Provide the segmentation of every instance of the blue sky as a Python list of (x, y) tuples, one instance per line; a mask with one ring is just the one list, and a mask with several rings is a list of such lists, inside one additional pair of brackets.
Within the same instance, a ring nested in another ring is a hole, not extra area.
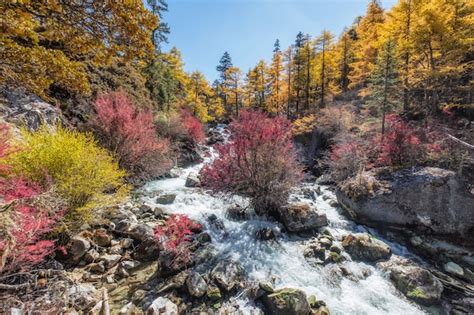
[[(170, 26), (169, 44), (164, 46), (164, 51), (175, 45), (182, 53), (186, 71), (200, 70), (212, 82), (218, 76), (215, 68), (224, 51), (228, 51), (232, 58), (234, 65), (240, 67), (244, 73), (262, 58), (267, 60), (271, 58), (274, 43), (276, 38), (280, 39), (281, 47), (285, 48), (293, 42), (298, 32), (308, 33), (313, 36), (319, 34), (324, 28), (339, 36), (343, 28), (351, 24), (355, 17), (364, 14), (369, 0), (168, 0), (169, 12), (165, 13), (164, 19)], [(386, 9), (395, 4), (397, 0), (382, 0), (382, 4)]]

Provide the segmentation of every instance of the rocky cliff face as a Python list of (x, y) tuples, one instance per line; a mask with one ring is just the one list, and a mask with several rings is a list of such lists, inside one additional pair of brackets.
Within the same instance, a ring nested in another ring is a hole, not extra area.
[(30, 130), (37, 130), (42, 124), (53, 125), (63, 121), (60, 111), (52, 105), (44, 101), (37, 96), (28, 93), (22, 89), (0, 88), (0, 115), (3, 119), (3, 120), (16, 126), (23, 126)]
[(474, 234), (474, 191), (472, 184), (457, 176), (454, 172), (438, 168), (424, 167), (426, 168), (405, 169), (391, 173), (378, 169), (366, 172), (342, 185), (337, 194), (338, 201), (354, 220), (361, 223), (389, 228), (408, 228), (414, 231), (439, 235), (455, 235), (467, 240)]

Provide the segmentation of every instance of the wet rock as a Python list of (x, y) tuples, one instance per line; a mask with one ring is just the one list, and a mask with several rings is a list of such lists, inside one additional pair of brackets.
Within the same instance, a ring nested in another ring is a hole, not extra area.
[(105, 229), (99, 229), (94, 231), (94, 242), (99, 246), (103, 247), (107, 247), (111, 245), (111, 242), (112, 238), (107, 232)]
[(141, 242), (154, 237), (154, 233), (153, 229), (150, 225), (146, 224), (137, 224), (131, 228), (129, 233), (132, 238)]
[(323, 263), (326, 259), (326, 252), (325, 248), (316, 243), (313, 243), (308, 245), (305, 249), (303, 253), (304, 257), (308, 258), (312, 258), (318, 260), (315, 262)]
[(257, 240), (265, 241), (275, 239), (275, 235), (274, 231), (270, 228), (262, 228), (258, 230), (255, 235)]
[(165, 217), (165, 213), (167, 212), (163, 209), (159, 207), (155, 207), (153, 211), (154, 213), (155, 218), (160, 219), (164, 219)]
[(153, 301), (147, 310), (146, 314), (149, 315), (160, 315), (164, 314), (169, 315), (178, 315), (178, 309), (177, 305), (167, 298), (161, 297), (159, 297)]
[(285, 288), (276, 291), (263, 297), (263, 302), (265, 306), (266, 314), (277, 315), (285, 315), (289, 314), (300, 315), (308, 315), (311, 310), (306, 295), (303, 291), (296, 289)]
[(279, 210), (279, 219), (284, 225), (289, 232), (300, 232), (312, 230), (325, 226), (328, 224), (327, 218), (325, 214), (320, 214), (315, 210), (311, 208), (309, 204), (305, 203), (293, 203)]
[(200, 185), (200, 180), (197, 173), (193, 172), (188, 175), (188, 176), (185, 183), (185, 187), (199, 187)]
[(445, 271), (449, 273), (457, 276), (462, 277), (464, 276), (464, 272), (462, 267), (457, 264), (453, 262), (449, 262), (445, 264), (444, 265), (443, 267)]
[(186, 282), (187, 287), (188, 291), (192, 296), (197, 297), (201, 297), (205, 295), (207, 291), (207, 284), (206, 282), (200, 274), (196, 272), (191, 272), (189, 276), (187, 277)]
[(85, 238), (80, 236), (77, 236), (72, 238), (69, 242), (67, 247), (67, 251), (68, 255), (73, 262), (78, 262), (87, 252), (91, 247), (91, 243)]
[(343, 240), (342, 245), (346, 251), (350, 254), (353, 259), (371, 262), (388, 259), (390, 257), (391, 253), (390, 247), (381, 241), (376, 239), (368, 234), (362, 233), (364, 234), (351, 234), (346, 236)]
[(399, 290), (409, 298), (418, 303), (428, 306), (439, 303), (443, 289), (443, 286), (441, 282), (427, 270), (417, 266), (397, 266), (399, 265), (390, 267), (390, 277), (397, 288)]
[(326, 237), (323, 237), (318, 240), (318, 241), (321, 246), (327, 249), (329, 249), (330, 248), (332, 244), (332, 240), (330, 240), (330, 239)]
[(237, 205), (227, 209), (226, 216), (228, 219), (236, 221), (241, 221), (246, 220), (247, 216), (245, 209)]
[(242, 270), (240, 266), (236, 263), (227, 261), (220, 261), (214, 268), (211, 273), (211, 277), (219, 286), (219, 287), (228, 292), (232, 290), (237, 284), (242, 274)]
[(311, 314), (314, 315), (330, 315), (329, 309), (324, 305), (322, 305), (320, 306), (314, 310), (313, 310)]
[(267, 293), (274, 293), (274, 291), (273, 287), (270, 282), (264, 281), (262, 281), (258, 283), (260, 289)]
[(213, 214), (207, 217), (208, 221), (216, 230), (225, 231), (225, 226), (223, 221), (216, 216), (216, 215)]
[(338, 254), (341, 254), (342, 249), (336, 245), (331, 245), (330, 249), (328, 249), (332, 252), (334, 252)]
[(198, 234), (195, 239), (202, 245), (203, 244), (211, 242), (211, 238), (210, 234), (206, 232), (201, 232), (203, 233)]
[(338, 207), (339, 205), (339, 203), (335, 200), (331, 200), (327, 203), (332, 207)]
[(206, 296), (212, 301), (217, 301), (221, 299), (222, 297), (221, 293), (219, 288), (215, 286), (208, 286), (206, 293)]
[(158, 268), (160, 275), (165, 276), (174, 275), (187, 268), (192, 262), (187, 262), (181, 259), (176, 259), (175, 254), (169, 251), (164, 251), (160, 253), (158, 261)]
[(468, 181), (458, 176), (455, 172), (438, 168), (426, 167), (403, 169), (392, 173), (386, 172), (381, 168), (365, 172), (359, 176), (367, 183), (379, 183), (375, 185), (358, 185), (367, 193), (355, 194), (357, 190), (353, 185), (343, 185), (341, 190), (337, 191), (337, 197), (340, 204), (356, 222), (386, 229), (391, 228), (409, 227), (412, 232), (417, 231), (424, 234), (428, 229), (432, 234), (446, 235), (450, 234), (455, 235), (461, 239), (469, 240), (466, 236), (471, 235), (470, 231), (474, 230), (474, 217), (472, 213), (472, 206), (474, 202), (474, 196), (469, 193)]
[(118, 264), (122, 257), (121, 255), (111, 254), (101, 255), (100, 259), (104, 264), (107, 269), (111, 268)]
[(155, 202), (158, 204), (169, 205), (167, 204), (172, 204), (176, 198), (176, 194), (165, 194), (156, 198)]

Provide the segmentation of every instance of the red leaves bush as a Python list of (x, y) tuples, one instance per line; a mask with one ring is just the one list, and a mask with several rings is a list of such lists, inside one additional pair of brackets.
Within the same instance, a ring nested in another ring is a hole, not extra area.
[(231, 138), (228, 143), (216, 146), (219, 156), (216, 160), (203, 168), (200, 175), (203, 185), (215, 191), (230, 194), (236, 194), (251, 198), (252, 203), (257, 213), (263, 214), (276, 209), (286, 203), (290, 190), (301, 178), (302, 170), (296, 159), (296, 153), (293, 146), (291, 130), (291, 123), (283, 117), (270, 118), (267, 114), (249, 111), (242, 111), (239, 117), (230, 124)]
[(375, 166), (408, 167), (429, 163), (434, 156), (441, 153), (442, 147), (435, 139), (442, 138), (427, 127), (416, 127), (411, 125), (395, 114), (391, 114), (386, 117), (387, 126), (386, 133), (382, 136), (373, 136), (365, 138), (352, 139), (347, 136), (334, 145), (330, 154), (329, 165), (332, 175), (335, 180), (343, 180), (356, 174), (359, 169), (364, 168), (368, 169)]
[[(10, 177), (8, 165), (2, 164), (2, 176), (0, 179), (0, 196), (2, 200), (0, 207), (0, 273), (8, 273), (20, 270), (28, 270), (44, 260), (46, 256), (50, 254), (56, 249), (55, 242), (43, 238), (54, 229), (58, 219), (58, 213), (54, 213), (37, 199), (42, 192), (40, 186), (26, 181), (20, 178)], [(10, 151), (8, 128), (4, 124), (0, 128), (0, 157), (4, 158)]]
[(166, 226), (157, 226), (155, 229), (155, 236), (158, 242), (163, 245), (164, 249), (170, 251), (176, 259), (186, 264), (190, 261), (191, 257), (190, 245), (191, 243), (191, 236), (195, 230), (201, 230), (201, 225), (194, 222), (184, 215), (172, 215), (166, 222)]
[(200, 121), (195, 117), (187, 110), (183, 109), (181, 112), (180, 117), (186, 133), (194, 142), (198, 143), (202, 143), (205, 139), (205, 134), (203, 130), (203, 127)]
[(94, 128), (100, 139), (102, 144), (117, 155), (120, 166), (126, 169), (138, 177), (145, 177), (149, 176), (153, 177), (161, 175), (171, 166), (169, 141), (158, 137), (153, 122), (153, 116), (151, 112), (147, 111), (139, 111), (124, 92), (114, 92), (106, 94), (100, 95), (97, 100), (95, 106), (97, 114), (94, 121)]

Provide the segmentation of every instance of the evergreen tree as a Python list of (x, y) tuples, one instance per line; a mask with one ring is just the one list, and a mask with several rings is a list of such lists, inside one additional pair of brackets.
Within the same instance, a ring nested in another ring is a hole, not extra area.
[(227, 108), (227, 104), (228, 102), (227, 98), (227, 94), (225, 91), (227, 88), (226, 83), (230, 82), (229, 81), (227, 77), (228, 73), (228, 70), (233, 67), (232, 60), (230, 54), (226, 51), (221, 58), (218, 65), (215, 69), (219, 72), (220, 78), (219, 84), (222, 85), (220, 88), (221, 91), (220, 96), (222, 99), (222, 101), (224, 108)]
[(395, 109), (400, 103), (400, 86), (397, 53), (395, 43), (393, 40), (387, 40), (378, 58), (373, 72), (369, 80), (369, 96), (368, 105), (372, 112), (382, 116), (382, 136), (385, 132), (385, 117), (387, 112)]
[(168, 12), (168, 3), (164, 0), (147, 0), (147, 3), (151, 9), (151, 12), (157, 16), (159, 20), (159, 23), (152, 33), (152, 41), (157, 51), (160, 51), (160, 45), (163, 43), (168, 43), (168, 39), (167, 37), (170, 32), (169, 25), (163, 21), (163, 12)]

